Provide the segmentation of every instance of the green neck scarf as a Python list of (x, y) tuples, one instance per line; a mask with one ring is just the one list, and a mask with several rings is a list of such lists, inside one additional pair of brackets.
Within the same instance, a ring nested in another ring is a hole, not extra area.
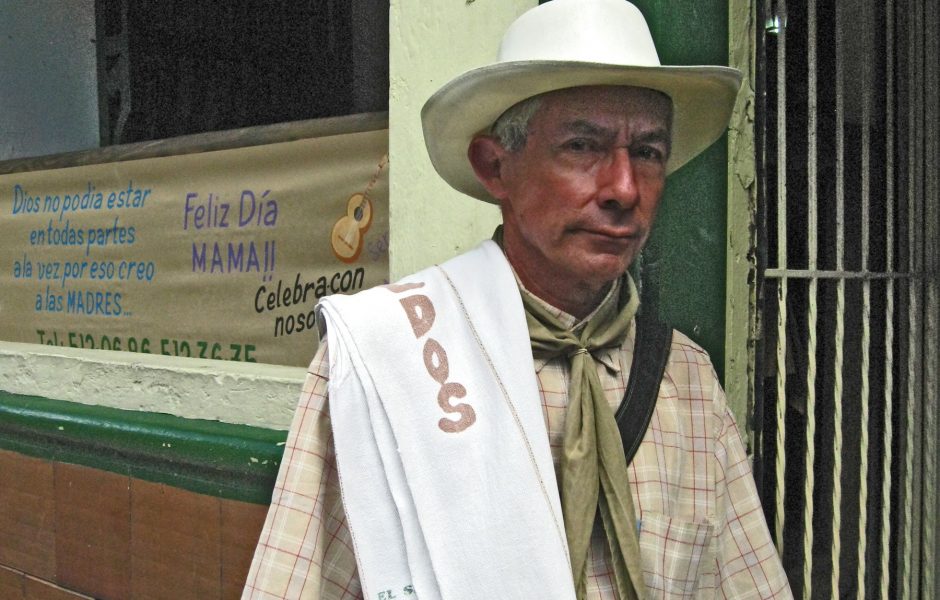
[(572, 569), (578, 599), (585, 598), (587, 554), (596, 513), (599, 509), (610, 548), (615, 581), (620, 599), (629, 600), (641, 598), (642, 581), (634, 506), (628, 482), (627, 467), (620, 433), (597, 372), (599, 365), (593, 356), (597, 351), (619, 347), (626, 336), (638, 306), (638, 296), (632, 279), (626, 274), (621, 282), (618, 298), (608, 298), (597, 310), (578, 335), (567, 328), (541, 304), (523, 293), (523, 301), (534, 356), (540, 358), (566, 357), (570, 364), (569, 404), (566, 417), (560, 479), (561, 498)]
[[(522, 295), (534, 358), (549, 359), (564, 355), (570, 363), (569, 402), (566, 419), (559, 486), (573, 577), (578, 600), (585, 598), (587, 556), (596, 513), (600, 511), (611, 553), (615, 583), (621, 600), (640, 600), (644, 588), (640, 563), (636, 516), (628, 480), (627, 466), (622, 441), (613, 412), (608, 403), (597, 372), (599, 366), (594, 357), (595, 352), (620, 346), (628, 333), (639, 303), (637, 291), (628, 273), (620, 280), (619, 293), (604, 300), (578, 334), (568, 328), (541, 304), (527, 294)], [(492, 237), (503, 248), (502, 229), (500, 225)]]

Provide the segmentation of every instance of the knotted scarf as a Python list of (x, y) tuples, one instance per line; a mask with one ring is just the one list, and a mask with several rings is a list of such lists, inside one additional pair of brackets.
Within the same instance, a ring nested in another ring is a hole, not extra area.
[(580, 333), (566, 327), (542, 305), (527, 294), (522, 294), (534, 357), (548, 359), (565, 356), (570, 364), (569, 402), (566, 419), (560, 477), (561, 500), (576, 592), (579, 599), (585, 598), (587, 557), (595, 517), (599, 508), (610, 549), (615, 582), (620, 599), (637, 599), (643, 596), (635, 511), (628, 481), (627, 467), (622, 442), (613, 412), (609, 405), (597, 372), (599, 364), (595, 359), (595, 352), (620, 347), (627, 334), (638, 306), (638, 296), (633, 281), (627, 273), (620, 282), (619, 290), (605, 301), (587, 321)]

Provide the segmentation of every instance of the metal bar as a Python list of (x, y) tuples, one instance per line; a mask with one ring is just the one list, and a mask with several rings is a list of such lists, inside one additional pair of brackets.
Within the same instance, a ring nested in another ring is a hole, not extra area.
[[(904, 394), (905, 408), (904, 459), (904, 500), (901, 559), (902, 563), (902, 597), (906, 599), (911, 598), (912, 582), (912, 564), (911, 556), (912, 552), (913, 492), (913, 466), (914, 396), (911, 389), (913, 353), (912, 342), (914, 328), (908, 326), (908, 350), (906, 379), (908, 384)], [(907, 157), (907, 163), (901, 166), (905, 171), (907, 186), (906, 200), (908, 205), (907, 222), (911, 225), (910, 207), (912, 203), (913, 185), (913, 173), (910, 156)], [(907, 34), (905, 81), (909, 83), (913, 74), (910, 65), (913, 52), (909, 26)], [(908, 109), (904, 138), (909, 140), (914, 131), (912, 110)], [(909, 281), (907, 287), (907, 294), (913, 299), (913, 282)], [(907, 307), (909, 321), (913, 311), (909, 300)], [(907, 267), (911, 271), (914, 266), (909, 255)], [(911, 251), (910, 239), (908, 239), (908, 255)], [(913, 102), (908, 98), (908, 106)]]
[(817, 300), (818, 296), (818, 280), (812, 279), (809, 283), (807, 322), (808, 334), (807, 342), (806, 405), (806, 447), (805, 451), (806, 471), (806, 480), (804, 488), (804, 524), (803, 539), (804, 561), (803, 571), (804, 585), (804, 599), (808, 600), (812, 598), (813, 526), (815, 475), (815, 463), (816, 403), (815, 384), (817, 372), (817, 333), (816, 329), (818, 314)]
[[(938, 278), (924, 280), (924, 334), (922, 397), (925, 414), (924, 449), (924, 477), (925, 503), (923, 521), (923, 597), (937, 598), (938, 588), (936, 546), (938, 508), (936, 494), (938, 482), (937, 464), (938, 458), (938, 437), (940, 433), (936, 395), (940, 390), (938, 383), (938, 337), (938, 321), (940, 317), (940, 294)], [(930, 5), (924, 4), (922, 15), (924, 46), (923, 50), (924, 84), (920, 88), (923, 95), (923, 136), (924, 144), (922, 165), (924, 190), (922, 203), (924, 212), (922, 237), (925, 269), (935, 268), (940, 258), (937, 241), (940, 225), (938, 175), (938, 134), (940, 115), (940, 99), (938, 95), (940, 55), (938, 48), (938, 20), (935, 2)]]
[(928, 278), (937, 276), (936, 271), (926, 272), (886, 272), (844, 271), (808, 269), (775, 269), (765, 270), (765, 278), (770, 279), (839, 279), (854, 280), (858, 279), (865, 280), (903, 280)]
[[(923, 575), (926, 565), (924, 528), (924, 465), (925, 457), (923, 453), (925, 438), (924, 424), (926, 404), (923, 392), (924, 303), (922, 281), (913, 280), (909, 286), (910, 300), (910, 354), (908, 362), (909, 375), (908, 386), (909, 394), (908, 403), (912, 410), (908, 436), (910, 442), (909, 465), (911, 519), (907, 524), (912, 533), (908, 540), (911, 546), (906, 556), (910, 564), (911, 599), (924, 597)], [(909, 169), (910, 182), (908, 199), (909, 203), (910, 263), (912, 270), (923, 270), (924, 230), (924, 106), (924, 1), (914, 0), (910, 10), (910, 59), (911, 75), (907, 82), (910, 95), (908, 137), (911, 146)]]
[(865, 578), (867, 539), (868, 507), (869, 445), (870, 383), (869, 379), (870, 355), (871, 288), (870, 283), (866, 281), (863, 285), (863, 304), (861, 350), (861, 378), (860, 401), (861, 406), (860, 425), (860, 473), (858, 542), (857, 597), (861, 599), (865, 598), (866, 583)]
[[(833, 483), (831, 502), (832, 517), (831, 522), (831, 552), (830, 585), (832, 597), (838, 597), (840, 588), (841, 527), (843, 420), (842, 404), (844, 384), (843, 377), (845, 333), (844, 328), (845, 294), (845, 278), (838, 278), (836, 282), (836, 298), (833, 369)], [(839, 11), (835, 10), (835, 53), (836, 71), (835, 76), (836, 150), (836, 271), (844, 271), (845, 230), (845, 152), (844, 135), (845, 121), (843, 92), (844, 86), (843, 36), (840, 30), (842, 24), (839, 19)]]
[[(921, 535), (922, 482), (921, 473), (922, 428), (921, 385), (921, 312), (920, 281), (913, 279), (908, 281), (910, 326), (908, 339), (907, 406), (905, 469), (905, 535), (903, 556), (905, 560), (905, 597), (915, 600), (920, 597)], [(912, 0), (909, 12), (907, 92), (909, 96), (908, 106), (907, 135), (910, 147), (907, 166), (908, 194), (909, 267), (912, 271), (921, 268), (919, 228), (923, 226), (919, 200), (922, 196), (920, 166), (922, 155), (922, 106), (923, 96), (919, 93), (922, 87), (920, 18), (923, 8), (920, 2)]]
[[(890, 571), (890, 548), (892, 513), (891, 499), (892, 477), (893, 405), (895, 400), (893, 388), (894, 355), (893, 351), (894, 329), (893, 325), (894, 313), (894, 282), (889, 280), (886, 284), (886, 303), (885, 316), (886, 322), (885, 345), (885, 428), (883, 441), (882, 486), (881, 494), (882, 498), (881, 533), (880, 548), (881, 552), (880, 583), (880, 592), (879, 597), (885, 600), (889, 599)], [(859, 576), (863, 578), (865, 566), (864, 561), (859, 562)], [(888, 222), (889, 230), (892, 223)]]
[[(806, 440), (805, 463), (806, 480), (804, 489), (803, 546), (803, 598), (809, 600), (812, 596), (813, 536), (813, 518), (814, 506), (813, 497), (815, 482), (815, 433), (816, 427), (815, 408), (815, 384), (817, 369), (817, 353), (818, 279), (810, 279), (809, 286), (807, 320), (808, 335), (807, 340), (806, 407)], [(818, 114), (817, 101), (817, 87), (816, 4), (814, 0), (807, 2), (808, 108), (807, 131), (807, 165), (808, 269), (816, 269), (818, 256), (817, 129)]]
[[(891, 498), (892, 488), (893, 439), (894, 371), (894, 280), (886, 280), (884, 394), (885, 407), (882, 472), (882, 506), (880, 552), (880, 599), (887, 600), (891, 578), (890, 569), (890, 549), (892, 514)], [(886, 81), (882, 90), (886, 97), (886, 185), (886, 242), (886, 270), (895, 270), (894, 244), (895, 232), (895, 141), (895, 119), (894, 24), (894, 0), (887, 0), (885, 6)], [(864, 563), (860, 560), (859, 571), (863, 571)]]
[[(860, 425), (860, 468), (858, 546), (856, 582), (857, 598), (861, 600), (865, 598), (866, 584), (865, 573), (867, 542), (868, 510), (869, 440), (870, 383), (869, 378), (870, 358), (871, 280), (863, 280), (863, 290), (861, 357), (860, 373), (861, 377), (860, 402), (861, 406)], [(867, 67), (863, 71), (861, 86), (862, 99), (861, 174), (861, 269), (867, 271), (869, 261), (870, 233), (869, 228), (871, 195), (870, 170), (870, 126), (871, 128), (869, 71)], [(873, 26), (873, 20), (870, 16), (862, 21)], [(865, 11), (871, 11), (870, 4), (863, 4)], [(871, 37), (868, 44), (873, 45)]]
[(785, 520), (785, 469), (786, 465), (785, 436), (786, 423), (785, 419), (787, 402), (786, 395), (786, 362), (787, 340), (786, 333), (787, 311), (787, 280), (781, 280), (777, 287), (777, 300), (778, 304), (776, 357), (777, 385), (776, 415), (777, 419), (775, 471), (776, 483), (775, 533), (778, 553), (782, 556), (784, 548), (784, 539), (783, 532)]
[[(775, 461), (776, 490), (775, 523), (775, 530), (778, 553), (782, 556), (784, 551), (785, 497), (786, 490), (785, 481), (786, 455), (785, 439), (787, 398), (786, 393), (786, 362), (787, 340), (786, 330), (787, 314), (787, 283), (785, 279), (777, 285), (777, 301), (778, 305), (776, 358), (777, 374), (776, 415), (777, 419)], [(784, 25), (780, 27), (777, 44), (777, 108), (777, 265), (787, 266), (786, 177), (787, 158), (786, 153), (786, 42), (787, 28), (783, 19)], [(786, 0), (778, 0), (777, 12), (786, 15)]]

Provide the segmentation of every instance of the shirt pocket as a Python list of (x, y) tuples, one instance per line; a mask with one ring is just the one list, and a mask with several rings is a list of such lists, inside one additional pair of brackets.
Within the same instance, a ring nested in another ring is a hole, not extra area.
[(644, 512), (641, 523), (639, 540), (641, 561), (649, 598), (674, 599), (690, 599), (712, 596), (715, 585), (715, 555), (712, 524), (706, 521), (694, 522), (656, 513)]

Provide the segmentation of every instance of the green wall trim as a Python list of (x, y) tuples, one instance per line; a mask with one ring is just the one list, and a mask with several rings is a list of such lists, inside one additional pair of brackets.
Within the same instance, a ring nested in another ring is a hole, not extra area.
[[(647, 296), (656, 302), (662, 318), (703, 346), (710, 356), (720, 379), (724, 382), (725, 340), (727, 194), (727, 141), (723, 138), (668, 178), (652, 233), (639, 261)], [(680, 2), (661, 0), (632, 0), (647, 19), (661, 62), (668, 65), (726, 65), (728, 61), (728, 0), (699, 0), (695, 2)]]
[(169, 485), (208, 495), (260, 504), (269, 503), (287, 432), (205, 420), (186, 419), (172, 415), (116, 409), (0, 392), (0, 448), (43, 459), (83, 465)]

